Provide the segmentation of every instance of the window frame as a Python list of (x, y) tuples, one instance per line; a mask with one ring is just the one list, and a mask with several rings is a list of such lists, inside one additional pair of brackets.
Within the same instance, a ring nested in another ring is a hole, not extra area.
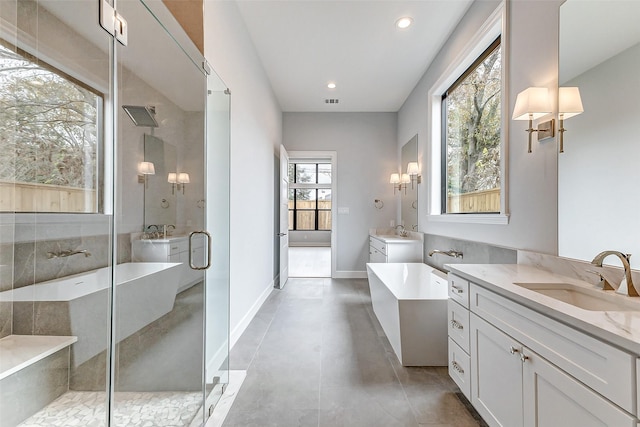
[[(293, 209), (288, 209), (289, 212), (293, 214), (293, 224), (290, 224), (289, 231), (311, 232), (312, 231), (331, 231), (334, 225), (332, 216), (331, 229), (319, 229), (319, 212), (332, 212), (332, 208), (327, 209), (318, 207), (318, 190), (327, 190), (331, 192), (333, 207), (333, 188), (334, 174), (332, 162), (315, 162), (308, 160), (301, 159), (300, 161), (290, 161), (289, 166), (293, 166), (293, 182), (289, 182), (289, 191), (293, 191)], [(295, 180), (297, 175), (296, 172), (298, 164), (315, 164), (315, 182), (311, 183), (297, 183)], [(311, 190), (315, 191), (315, 206), (313, 209), (305, 208), (298, 208), (297, 190)], [(298, 229), (297, 224), (298, 220), (297, 215), (298, 211), (303, 212), (314, 212), (314, 229)], [(331, 166), (331, 183), (319, 183), (319, 164), (327, 164)]]
[[(508, 2), (503, 1), (493, 12), (460, 53), (449, 65), (429, 90), (428, 97), (427, 138), (430, 142), (427, 146), (427, 158), (429, 166), (429, 182), (427, 198), (427, 221), (434, 222), (496, 224), (505, 225), (509, 223), (508, 199), (508, 125), (509, 95), (508, 86), (509, 65), (508, 48)], [(443, 129), (442, 94), (457, 81), (461, 78), (463, 74), (499, 36), (502, 60), (502, 75), (501, 90), (502, 94), (501, 117), (501, 190), (500, 198), (501, 211), (497, 213), (442, 213), (442, 206), (443, 200), (442, 195), (446, 188), (446, 182), (443, 184), (442, 173), (444, 158), (442, 154), (442, 133)]]

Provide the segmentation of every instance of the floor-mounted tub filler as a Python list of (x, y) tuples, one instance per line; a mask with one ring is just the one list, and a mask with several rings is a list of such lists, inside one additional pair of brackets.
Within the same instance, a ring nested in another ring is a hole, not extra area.
[(446, 275), (422, 263), (367, 263), (367, 271), (373, 310), (402, 365), (407, 366), (444, 366), (448, 365), (447, 338), (447, 306), (448, 292)]

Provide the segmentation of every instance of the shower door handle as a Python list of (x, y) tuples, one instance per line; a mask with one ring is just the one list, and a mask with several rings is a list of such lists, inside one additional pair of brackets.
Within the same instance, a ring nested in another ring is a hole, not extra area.
[[(212, 245), (212, 238), (210, 234), (206, 231), (195, 231), (190, 233), (189, 238), (189, 265), (191, 269), (196, 270), (204, 270), (208, 269), (211, 265)], [(207, 261), (205, 265), (200, 267), (195, 265), (193, 259), (193, 237), (198, 234), (205, 235), (207, 242)]]

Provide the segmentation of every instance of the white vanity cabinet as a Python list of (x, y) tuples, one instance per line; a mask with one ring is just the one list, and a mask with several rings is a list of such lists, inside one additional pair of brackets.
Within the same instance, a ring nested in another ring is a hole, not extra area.
[[(519, 427), (594, 426), (637, 427), (636, 357), (631, 354), (482, 287), (450, 273), (449, 329), (450, 357), (449, 373), (489, 426)], [(460, 364), (459, 360), (451, 358), (452, 354), (459, 356), (464, 340), (460, 325), (469, 330), (469, 367), (468, 378), (461, 385), (460, 376), (456, 369)], [(469, 322), (465, 325), (464, 304), (468, 301)]]
[(369, 241), (370, 246), (369, 255), (369, 262), (376, 263), (390, 263), (405, 262), (409, 263), (418, 262), (423, 262), (423, 243), (421, 240), (401, 238), (370, 236)]
[[(203, 279), (203, 271), (191, 269), (189, 265), (190, 261), (189, 254), (189, 236), (181, 236), (162, 239), (134, 240), (132, 244), (132, 262), (169, 262), (182, 263), (182, 268), (178, 290), (180, 292), (197, 283)], [(196, 235), (192, 238), (191, 257), (194, 265), (198, 266), (202, 266), (206, 263), (205, 240), (203, 235)]]

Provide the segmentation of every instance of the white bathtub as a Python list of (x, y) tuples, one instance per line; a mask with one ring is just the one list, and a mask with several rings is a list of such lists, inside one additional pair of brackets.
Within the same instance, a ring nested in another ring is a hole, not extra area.
[(445, 274), (422, 263), (367, 263), (367, 271), (373, 310), (398, 358), (403, 366), (448, 366), (447, 317), (447, 302), (448, 296), (447, 279)]
[[(107, 348), (109, 317), (110, 268), (106, 267), (100, 269), (35, 284), (0, 293), (0, 301), (13, 301), (17, 322), (24, 321), (33, 322), (32, 329), (39, 335), (77, 336), (78, 340), (72, 347), (72, 359), (74, 368), (78, 366)], [(181, 263), (124, 263), (116, 266), (114, 272), (116, 283), (116, 340), (120, 341), (169, 312), (173, 309), (174, 302), (179, 283)], [(27, 313), (29, 320), (19, 318), (21, 312)]]

